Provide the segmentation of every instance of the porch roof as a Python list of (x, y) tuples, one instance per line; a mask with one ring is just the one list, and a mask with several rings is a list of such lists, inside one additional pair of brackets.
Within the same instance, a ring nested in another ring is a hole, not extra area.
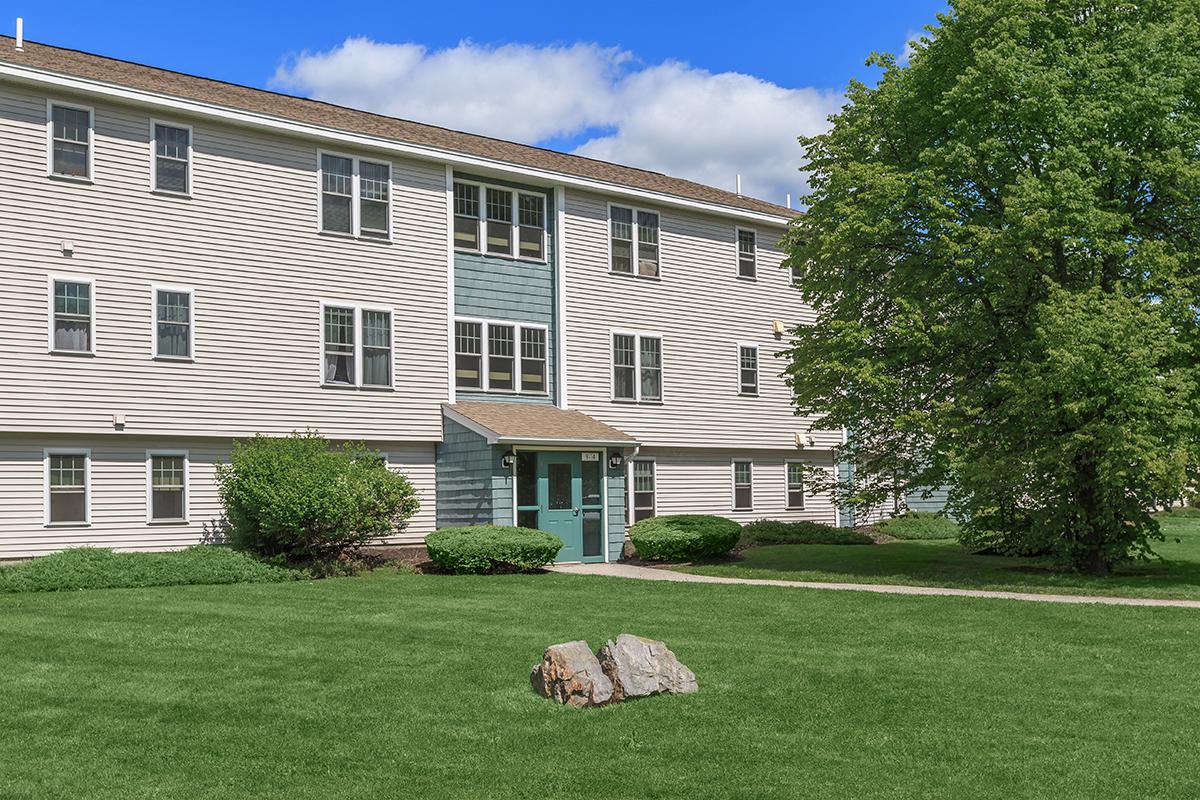
[(635, 447), (640, 443), (631, 436), (582, 412), (563, 409), (548, 404), (481, 401), (466, 401), (453, 404), (443, 404), (443, 412), (446, 417), (484, 436), (490, 444), (565, 445)]

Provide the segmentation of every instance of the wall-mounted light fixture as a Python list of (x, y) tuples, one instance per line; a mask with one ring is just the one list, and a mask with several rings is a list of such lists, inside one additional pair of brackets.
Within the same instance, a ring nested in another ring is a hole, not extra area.
[(610, 469), (617, 470), (624, 464), (624, 456), (619, 453), (615, 453), (610, 456), (608, 462)]
[(501, 461), (502, 465), (505, 469), (512, 469), (515, 463), (515, 453), (511, 448), (502, 455)]

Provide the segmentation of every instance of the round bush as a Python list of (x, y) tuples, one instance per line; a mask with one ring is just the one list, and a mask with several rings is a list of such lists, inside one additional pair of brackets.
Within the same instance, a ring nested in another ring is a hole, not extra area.
[(442, 568), (455, 573), (482, 573), (517, 570), (534, 570), (551, 563), (563, 545), (563, 541), (558, 537), (540, 530), (518, 527), (481, 525), (457, 528), (446, 528), (435, 531), (426, 538), (426, 546), (431, 560)]
[(717, 558), (728, 554), (739, 541), (742, 529), (740, 524), (724, 517), (706, 515), (675, 515), (650, 518), (637, 523), (629, 529), (629, 536), (639, 556), (645, 560), (686, 561)]
[(876, 530), (898, 539), (909, 540), (938, 539), (951, 539), (957, 537), (960, 529), (958, 524), (942, 515), (926, 512), (909, 512), (899, 516), (884, 520), (874, 526)]

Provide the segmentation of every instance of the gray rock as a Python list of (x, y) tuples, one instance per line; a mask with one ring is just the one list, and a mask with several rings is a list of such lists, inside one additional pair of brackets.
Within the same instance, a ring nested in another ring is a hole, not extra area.
[(620, 634), (615, 641), (610, 640), (598, 651), (597, 658), (604, 673), (612, 682), (612, 702), (619, 702), (629, 697), (639, 697), (662, 693), (690, 693), (698, 691), (698, 685), (694, 673), (680, 662), (670, 649), (663, 642), (629, 634)]
[(585, 641), (576, 641), (549, 646), (545, 651), (542, 660), (533, 667), (530, 678), (533, 689), (543, 696), (576, 707), (600, 706), (611, 701), (614, 687)]

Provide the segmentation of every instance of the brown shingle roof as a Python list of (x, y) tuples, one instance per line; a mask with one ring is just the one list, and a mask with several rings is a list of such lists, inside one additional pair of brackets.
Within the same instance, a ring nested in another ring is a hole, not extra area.
[(0, 60), (58, 73), (284, 119), (497, 160), (512, 165), (533, 168), (745, 210), (792, 218), (797, 212), (772, 203), (654, 172), (343, 107), (331, 104), (180, 73), (78, 51), (25, 41), (24, 52), (16, 52), (13, 38), (0, 35)]
[(543, 404), (481, 401), (466, 401), (453, 404), (444, 404), (443, 408), (453, 420), (456, 416), (471, 423), (473, 427), (487, 429), (498, 442), (528, 441), (533, 442), (607, 443), (635, 445), (637, 440), (625, 433), (578, 411), (566, 410)]

